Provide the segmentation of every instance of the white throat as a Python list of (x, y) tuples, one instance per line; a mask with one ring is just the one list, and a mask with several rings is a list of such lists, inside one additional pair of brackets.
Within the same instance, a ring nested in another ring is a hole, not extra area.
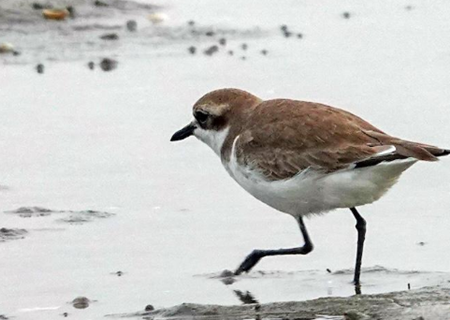
[(226, 128), (220, 131), (210, 130), (205, 130), (199, 127), (195, 129), (194, 134), (197, 138), (206, 144), (220, 157), (221, 155), (221, 150), (225, 140), (228, 135), (229, 129), (229, 127)]

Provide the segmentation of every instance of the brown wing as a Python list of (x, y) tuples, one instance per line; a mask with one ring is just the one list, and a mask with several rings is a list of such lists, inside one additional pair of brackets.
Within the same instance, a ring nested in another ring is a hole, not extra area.
[(269, 179), (276, 180), (289, 178), (309, 167), (327, 172), (331, 172), (359, 163), (371, 163), (375, 164), (385, 160), (376, 161), (389, 156), (389, 160), (413, 157), (418, 159), (431, 161), (436, 159), (433, 154), (439, 155), (445, 150), (430, 146), (411, 142), (391, 137), (362, 119), (343, 110), (319, 104), (289, 100), (271, 100), (262, 103), (256, 107), (252, 116), (245, 125), (248, 129), (241, 134), (235, 145), (236, 155), (239, 163), (257, 169)]

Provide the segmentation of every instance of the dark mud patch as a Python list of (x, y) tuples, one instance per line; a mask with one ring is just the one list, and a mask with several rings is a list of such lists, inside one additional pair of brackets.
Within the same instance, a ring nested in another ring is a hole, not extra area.
[(114, 214), (108, 212), (104, 212), (91, 210), (86, 210), (84, 211), (66, 211), (61, 213), (69, 214), (67, 215), (69, 216), (62, 218), (61, 218), (56, 221), (72, 224), (83, 224), (87, 222), (90, 222), (97, 219), (102, 219), (110, 217), (114, 215)]
[(49, 216), (50, 214), (54, 212), (55, 211), (41, 207), (34, 206), (30, 207), (21, 207), (15, 210), (7, 211), (5, 211), (5, 213), (14, 214), (24, 218), (37, 217)]
[(257, 303), (238, 306), (205, 305), (186, 303), (173, 307), (147, 312), (138, 312), (129, 314), (111, 315), (109, 317), (126, 318), (155, 319), (180, 319), (193, 318), (213, 320), (224, 319), (281, 319), (285, 320), (342, 319), (377, 320), (383, 319), (396, 320), (411, 320), (418, 319), (429, 320), (448, 319), (450, 304), (449, 298), (450, 290), (448, 284), (444, 286), (429, 287), (418, 290), (406, 291), (374, 295), (362, 295), (345, 298), (339, 297), (317, 299), (299, 302), (286, 302), (262, 304)]
[(8, 214), (13, 214), (23, 218), (34, 218), (39, 217), (54, 216), (57, 218), (56, 221), (65, 223), (74, 224), (83, 224), (97, 219), (101, 219), (108, 218), (115, 215), (112, 213), (102, 211), (88, 210), (75, 211), (71, 210), (53, 210), (41, 207), (35, 206), (30, 207), (21, 207), (15, 210), (14, 210), (4, 212)]
[(15, 240), (24, 239), (27, 233), (28, 233), (25, 229), (21, 229), (13, 228), (12, 229), (6, 228), (0, 228), (0, 243), (12, 240)]

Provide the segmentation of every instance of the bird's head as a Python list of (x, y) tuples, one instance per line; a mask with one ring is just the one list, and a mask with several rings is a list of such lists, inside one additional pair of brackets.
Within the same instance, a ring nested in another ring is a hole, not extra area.
[(247, 110), (261, 102), (261, 99), (245, 91), (237, 89), (219, 89), (206, 94), (197, 101), (193, 107), (193, 112), (194, 120), (186, 126), (177, 132), (172, 136), (171, 141), (179, 141), (193, 135), (210, 146), (215, 152), (219, 154), (222, 145), (231, 125), (238, 124), (242, 122)]

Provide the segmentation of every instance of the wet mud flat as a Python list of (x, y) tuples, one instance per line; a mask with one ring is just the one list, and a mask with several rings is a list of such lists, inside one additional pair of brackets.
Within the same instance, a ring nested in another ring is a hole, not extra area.
[(360, 295), (344, 298), (337, 297), (323, 298), (299, 302), (286, 302), (262, 304), (250, 304), (239, 306), (228, 306), (193, 304), (187, 303), (172, 307), (148, 312), (139, 312), (130, 314), (110, 315), (111, 318), (170, 319), (206, 319), (210, 320), (219, 319), (242, 319), (317, 320), (321, 319), (366, 320), (442, 320), (449, 319), (450, 313), (450, 287), (447, 282), (445, 285), (414, 290), (374, 295)]
[[(15, 1), (7, 0), (0, 3), (0, 41), (12, 45), (11, 54), (0, 54), (4, 64), (21, 64), (51, 61), (70, 61), (85, 60), (86, 64), (90, 61), (95, 61), (106, 56), (117, 58), (122, 57), (133, 58), (158, 54), (165, 56), (173, 54), (213, 56), (220, 52), (226, 55), (242, 58), (248, 47), (247, 43), (230, 45), (229, 41), (267, 37), (268, 33), (259, 27), (245, 28), (205, 24), (191, 19), (187, 16), (185, 21), (172, 22), (165, 12), (165, 7), (129, 0), (99, 1), (76, 0), (72, 1), (64, 0), (33, 1), (29, 0)], [(65, 12), (69, 7), (72, 14), (61, 20), (44, 19), (42, 12), (45, 8), (54, 8)], [(258, 55), (267, 55), (267, 50), (263, 49)]]

